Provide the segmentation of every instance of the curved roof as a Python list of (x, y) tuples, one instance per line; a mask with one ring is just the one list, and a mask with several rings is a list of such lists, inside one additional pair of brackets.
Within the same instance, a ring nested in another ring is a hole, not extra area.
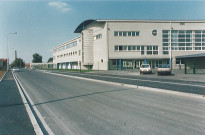
[(90, 20), (83, 21), (75, 30), (74, 33), (81, 33), (84, 28), (90, 24), (94, 23), (95, 22), (97, 21), (95, 20), (90, 19)]

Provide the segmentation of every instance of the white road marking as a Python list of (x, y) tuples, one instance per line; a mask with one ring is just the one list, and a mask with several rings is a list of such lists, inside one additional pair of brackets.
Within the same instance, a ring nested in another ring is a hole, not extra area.
[[(22, 93), (23, 90), (24, 92), (32, 106), (38, 117), (42, 123), (49, 135), (54, 135), (54, 134), (47, 124), (42, 116), (38, 110), (35, 106), (33, 102), (28, 94), (21, 83), (13, 72), (12, 73), (13, 75), (15, 80), (18, 87), (18, 89), (21, 95), (22, 99), (27, 111), (32, 124), (34, 128), (34, 130), (36, 134), (37, 135), (43, 135), (43, 133), (38, 123), (37, 122), (37, 121), (34, 116), (34, 115), (31, 110), (31, 109), (28, 104), (25, 97), (24, 98), (23, 91)], [(20, 83), (18, 84), (17, 81), (18, 81)], [(20, 85), (19, 87), (19, 84), (20, 84)], [(21, 89), (22, 88), (22, 90), (22, 92)]]
[(102, 80), (98, 80), (87, 78), (74, 76), (70, 75), (66, 75), (55, 73), (48, 72), (44, 72), (44, 73), (56, 75), (66, 77), (79, 79), (84, 80), (97, 82), (104, 83), (108, 84), (121, 86), (126, 87), (137, 89), (141, 89), (150, 91), (164, 93), (177, 95), (191, 97), (204, 99), (204, 96), (202, 95), (187, 93), (175, 91), (163, 89), (155, 88), (141, 86), (126, 84), (119, 83), (115, 82), (111, 82)]

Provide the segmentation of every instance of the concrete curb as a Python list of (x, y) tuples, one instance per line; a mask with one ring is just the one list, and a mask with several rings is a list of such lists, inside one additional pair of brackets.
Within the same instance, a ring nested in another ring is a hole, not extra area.
[[(19, 91), (22, 98), (23, 102), (25, 106), (30, 119), (33, 126), (34, 130), (36, 134), (37, 135), (44, 135), (43, 132), (38, 123), (28, 103), (29, 101), (30, 103), (33, 108), (33, 109), (40, 120), (44, 127), (48, 133), (50, 135), (54, 135), (54, 134), (51, 130), (47, 124), (44, 120), (42, 116), (35, 106), (34, 105), (34, 104), (30, 97), (24, 88), (21, 83), (13, 72), (12, 73), (13, 75), (17, 85)], [(28, 101), (27, 103), (26, 96), (28, 100)], [(24, 95), (25, 93), (25, 97)]]
[(42, 72), (55, 75), (67, 77), (78, 79), (90, 81), (92, 81), (96, 82), (109, 84), (114, 85), (127, 87), (136, 89), (140, 89), (156, 92), (160, 93), (164, 93), (176, 95), (190, 97), (196, 98), (205, 99), (205, 96), (203, 95), (194, 94), (181, 92), (169, 90), (163, 89), (154, 88), (141, 86), (126, 84), (121, 83), (111, 82), (101, 80), (89, 79), (91, 78), (78, 77), (70, 75), (66, 75), (55, 73), (50, 72), (46, 71), (40, 71)]

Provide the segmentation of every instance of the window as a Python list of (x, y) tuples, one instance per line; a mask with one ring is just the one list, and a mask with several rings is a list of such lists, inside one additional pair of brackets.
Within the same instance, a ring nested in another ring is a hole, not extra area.
[(153, 46), (153, 53), (154, 55), (158, 55), (158, 46)]
[(125, 36), (123, 37), (128, 36), (139, 36), (140, 34), (140, 32), (138, 31), (122, 31), (124, 32), (120, 31), (114, 31), (114, 35), (115, 37), (118, 36)]
[(127, 32), (123, 32), (123, 36), (127, 36)]
[(116, 30), (114, 33), (114, 36), (118, 36), (118, 32)]
[(123, 51), (127, 51), (127, 46), (123, 46)]
[(141, 46), (141, 55), (144, 55), (144, 46)]
[(94, 37), (96, 37), (96, 41), (97, 40), (102, 38), (102, 34), (99, 34)]
[(152, 46), (147, 46), (147, 55), (152, 55)]
[(119, 46), (119, 51), (122, 51), (123, 50), (123, 46)]
[(115, 46), (115, 51), (118, 51), (118, 46)]

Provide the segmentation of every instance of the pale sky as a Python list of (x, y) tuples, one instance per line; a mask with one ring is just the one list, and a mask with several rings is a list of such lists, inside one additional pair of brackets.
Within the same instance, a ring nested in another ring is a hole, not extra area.
[[(14, 51), (17, 50), (18, 56), (28, 63), (32, 61), (32, 55), (35, 53), (39, 53), (43, 58), (43, 62), (47, 62), (48, 58), (52, 56), (52, 48), (67, 41), (79, 36), (79, 34), (75, 34), (74, 31), (81, 22), (90, 19), (123, 19), (156, 20), (205, 20), (205, 0), (140, 0), (91, 0), (62, 0), (64, 1), (56, 0), (0, 0), (0, 58), (7, 58), (7, 35), (8, 35), (9, 54), (10, 62), (14, 61)], [(17, 32), (17, 35), (7, 34), (16, 32)]]

